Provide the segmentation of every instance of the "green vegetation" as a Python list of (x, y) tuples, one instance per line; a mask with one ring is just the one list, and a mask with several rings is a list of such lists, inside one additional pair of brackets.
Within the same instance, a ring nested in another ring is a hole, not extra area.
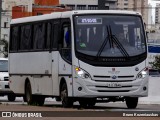
[(155, 57), (155, 61), (154, 62), (150, 62), (150, 63), (152, 67), (152, 68), (156, 69), (160, 69), (160, 55), (158, 55)]
[(4, 45), (4, 47), (2, 51), (1, 51), (6, 59), (8, 56), (8, 41), (4, 39), (1, 39), (0, 41), (0, 45)]

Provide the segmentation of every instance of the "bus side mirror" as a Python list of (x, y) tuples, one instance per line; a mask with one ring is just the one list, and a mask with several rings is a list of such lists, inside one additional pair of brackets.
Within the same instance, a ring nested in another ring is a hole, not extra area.
[(146, 32), (147, 37), (149, 32), (147, 31), (146, 31)]
[(144, 27), (146, 31), (146, 25), (144, 21)]
[(148, 43), (148, 33), (150, 32), (146, 31), (146, 35), (147, 41)]

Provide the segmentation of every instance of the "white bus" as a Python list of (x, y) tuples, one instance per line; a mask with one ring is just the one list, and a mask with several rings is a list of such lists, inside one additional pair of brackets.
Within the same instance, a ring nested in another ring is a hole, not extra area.
[(138, 101), (138, 97), (143, 97), (148, 95), (148, 87), (147, 48), (145, 31), (143, 21), (140, 14), (136, 12), (109, 10), (84, 10), (82, 11), (75, 11), (59, 12), (46, 15), (37, 16), (15, 19), (11, 21), (10, 39), (9, 62), (10, 87), (17, 96), (23, 96), (25, 101), (31, 104), (35, 102), (40, 105), (43, 105), (46, 97), (55, 97), (57, 101), (62, 101), (63, 107), (71, 107), (75, 101), (79, 101), (80, 105), (85, 107), (89, 106), (93, 106), (98, 102), (105, 102), (126, 101), (127, 108), (136, 108)]

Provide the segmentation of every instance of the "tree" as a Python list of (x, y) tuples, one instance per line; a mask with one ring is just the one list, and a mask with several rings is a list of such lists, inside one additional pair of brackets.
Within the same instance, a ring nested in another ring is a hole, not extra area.
[(155, 58), (154, 62), (152, 62), (150, 63), (152, 67), (152, 68), (156, 69), (160, 69), (160, 55), (156, 55), (158, 56), (155, 56)]
[(4, 39), (2, 39), (1, 41), (0, 39), (0, 44), (3, 45), (4, 45), (4, 49), (1, 51), (6, 59), (8, 56), (8, 41)]

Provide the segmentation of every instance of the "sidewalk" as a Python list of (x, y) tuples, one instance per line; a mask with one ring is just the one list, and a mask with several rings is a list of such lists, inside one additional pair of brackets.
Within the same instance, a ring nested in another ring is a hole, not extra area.
[(145, 97), (139, 98), (139, 104), (160, 104), (160, 96), (148, 96), (150, 97)]
[(140, 97), (139, 100), (139, 104), (160, 104), (160, 85), (159, 87), (160, 83), (160, 77), (151, 77), (150, 75), (149, 79), (148, 90), (148, 97)]

